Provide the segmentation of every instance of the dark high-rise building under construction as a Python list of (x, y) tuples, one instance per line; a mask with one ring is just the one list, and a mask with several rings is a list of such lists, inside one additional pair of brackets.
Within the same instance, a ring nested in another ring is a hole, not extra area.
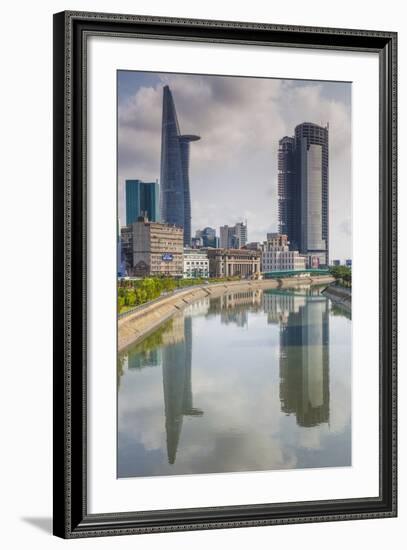
[(312, 123), (305, 122), (297, 126), (293, 137), (284, 137), (279, 141), (278, 162), (278, 192), (279, 232), (288, 236), (291, 249), (298, 250), (309, 258), (317, 259), (319, 265), (328, 265), (329, 261), (329, 186), (328, 163), (328, 126), (322, 127)]

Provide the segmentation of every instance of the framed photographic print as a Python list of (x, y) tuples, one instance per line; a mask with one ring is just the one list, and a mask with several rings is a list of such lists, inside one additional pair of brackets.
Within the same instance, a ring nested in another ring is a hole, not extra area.
[(54, 535), (66, 538), (323, 521), (391, 517), (397, 514), (396, 497), (396, 34), (392, 32), (287, 26), (64, 11), (54, 15)]

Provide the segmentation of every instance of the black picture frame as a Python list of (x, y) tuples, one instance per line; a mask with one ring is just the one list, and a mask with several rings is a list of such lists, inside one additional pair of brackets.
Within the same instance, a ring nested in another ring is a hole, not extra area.
[[(389, 32), (186, 19), (65, 11), (54, 16), (54, 328), (54, 535), (67, 538), (254, 526), (295, 523), (393, 517), (397, 515), (397, 455), (396, 326), (397, 278), (396, 221), (397, 101), (396, 78), (397, 33)], [(87, 301), (86, 181), (86, 41), (88, 37), (100, 33), (112, 36), (138, 36), (187, 41), (223, 42), (318, 49), (375, 52), (379, 55), (380, 107), (378, 115), (380, 119), (379, 171), (380, 175), (380, 293), (379, 299), (380, 322), (380, 350), (379, 355), (380, 377), (380, 493), (378, 498), (356, 498), (352, 499), (186, 509), (100, 514), (88, 514), (87, 509), (87, 363)]]

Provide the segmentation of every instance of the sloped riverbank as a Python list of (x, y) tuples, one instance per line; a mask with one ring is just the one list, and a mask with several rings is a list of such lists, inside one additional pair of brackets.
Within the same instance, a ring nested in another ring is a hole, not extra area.
[(118, 351), (120, 352), (144, 337), (166, 320), (192, 303), (205, 297), (217, 297), (231, 291), (238, 291), (275, 288), (302, 285), (328, 284), (333, 281), (331, 277), (306, 278), (302, 277), (293, 277), (285, 279), (268, 279), (256, 281), (241, 281), (210, 284), (188, 288), (160, 298), (151, 303), (141, 306), (118, 320)]
[(339, 306), (345, 309), (349, 313), (351, 313), (352, 305), (352, 296), (351, 289), (346, 288), (338, 285), (329, 285), (322, 293), (331, 300), (334, 304)]

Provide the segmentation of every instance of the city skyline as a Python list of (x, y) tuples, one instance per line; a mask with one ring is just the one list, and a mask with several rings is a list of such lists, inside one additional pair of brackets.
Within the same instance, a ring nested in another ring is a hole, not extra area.
[(277, 160), (278, 144), (283, 136), (291, 136), (296, 125), (309, 121), (330, 126), (330, 203), (329, 207), (330, 229), (330, 258), (352, 258), (351, 241), (351, 213), (348, 207), (351, 189), (350, 142), (350, 83), (339, 83), (196, 75), (144, 73), (119, 71), (118, 86), (119, 108), (119, 139), (118, 162), (119, 190), (119, 217), (123, 219), (123, 183), (125, 179), (140, 179), (144, 181), (155, 181), (160, 171), (163, 88), (169, 84), (174, 95), (175, 107), (185, 134), (196, 132), (203, 138), (198, 147), (194, 147), (190, 165), (192, 220), (191, 235), (207, 226), (215, 228), (219, 236), (220, 227), (247, 220), (248, 228), (248, 241), (265, 241), (266, 233), (278, 231)]

